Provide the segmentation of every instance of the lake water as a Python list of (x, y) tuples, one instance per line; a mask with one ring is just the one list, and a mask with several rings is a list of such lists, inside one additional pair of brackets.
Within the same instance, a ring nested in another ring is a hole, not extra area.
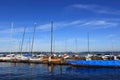
[(0, 62), (0, 80), (120, 80), (120, 68), (84, 68), (80, 67), (64, 66), (54, 65), (38, 64), (32, 64), (18, 63), (14, 64), (16, 63), (10, 63)]

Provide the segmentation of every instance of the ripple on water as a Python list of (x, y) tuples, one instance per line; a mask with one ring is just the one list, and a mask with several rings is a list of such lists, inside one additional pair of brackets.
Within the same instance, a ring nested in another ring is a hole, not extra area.
[(16, 63), (17, 64), (11, 63), (5, 63), (1, 62), (0, 65), (0, 80), (120, 80), (120, 69), (118, 68), (119, 69), (113, 68), (83, 68), (79, 67), (65, 66), (59, 66), (49, 65), (49, 66), (45, 64), (32, 64)]

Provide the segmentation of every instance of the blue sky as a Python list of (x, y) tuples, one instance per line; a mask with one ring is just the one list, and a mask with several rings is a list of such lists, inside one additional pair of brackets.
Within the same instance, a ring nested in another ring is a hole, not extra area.
[[(37, 26), (35, 36), (34, 49), (32, 50), (37, 51), (50, 51), (50, 24), (52, 20), (54, 23), (54, 39), (53, 50), (56, 51), (75, 51), (73, 52), (80, 51), (87, 51), (87, 34), (89, 31), (90, 41), (90, 51), (110, 51), (114, 50), (115, 51), (119, 51), (120, 49), (120, 5), (119, 7), (120, 1), (118, 0), (0, 0), (0, 52), (9, 51), (20, 51), (19, 46), (21, 42), (22, 36), (24, 29), (24, 27), (27, 27), (26, 34), (25, 33), (24, 47), (23, 51), (29, 51), (29, 40), (31, 41), (33, 33), (34, 22), (35, 24), (36, 22)], [(12, 21), (14, 23), (13, 25), (12, 40), (11, 37), (11, 25)]]

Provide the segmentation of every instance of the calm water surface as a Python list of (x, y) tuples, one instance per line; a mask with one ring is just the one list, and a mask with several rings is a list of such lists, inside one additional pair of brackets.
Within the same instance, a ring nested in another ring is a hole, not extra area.
[(38, 64), (32, 64), (16, 63), (17, 64), (13, 63), (8, 63), (0, 62), (0, 80), (120, 80), (120, 68), (83, 68), (79, 67), (63, 66), (54, 65)]

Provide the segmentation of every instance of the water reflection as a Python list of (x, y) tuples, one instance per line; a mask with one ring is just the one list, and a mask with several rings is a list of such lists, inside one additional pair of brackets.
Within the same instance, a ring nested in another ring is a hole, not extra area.
[(62, 76), (62, 65), (60, 65), (60, 73)]
[(50, 64), (52, 65), (42, 64), (32, 64), (16, 63), (17, 64), (13, 63), (0, 63), (0, 70), (1, 68), (0, 75), (0, 80), (21, 80), (19, 79), (24, 80), (120, 80), (120, 68), (89, 68), (77, 67), (57, 65)]
[(49, 74), (50, 72), (52, 75), (53, 68), (54, 70), (54, 65), (53, 64), (49, 64), (48, 67)]

